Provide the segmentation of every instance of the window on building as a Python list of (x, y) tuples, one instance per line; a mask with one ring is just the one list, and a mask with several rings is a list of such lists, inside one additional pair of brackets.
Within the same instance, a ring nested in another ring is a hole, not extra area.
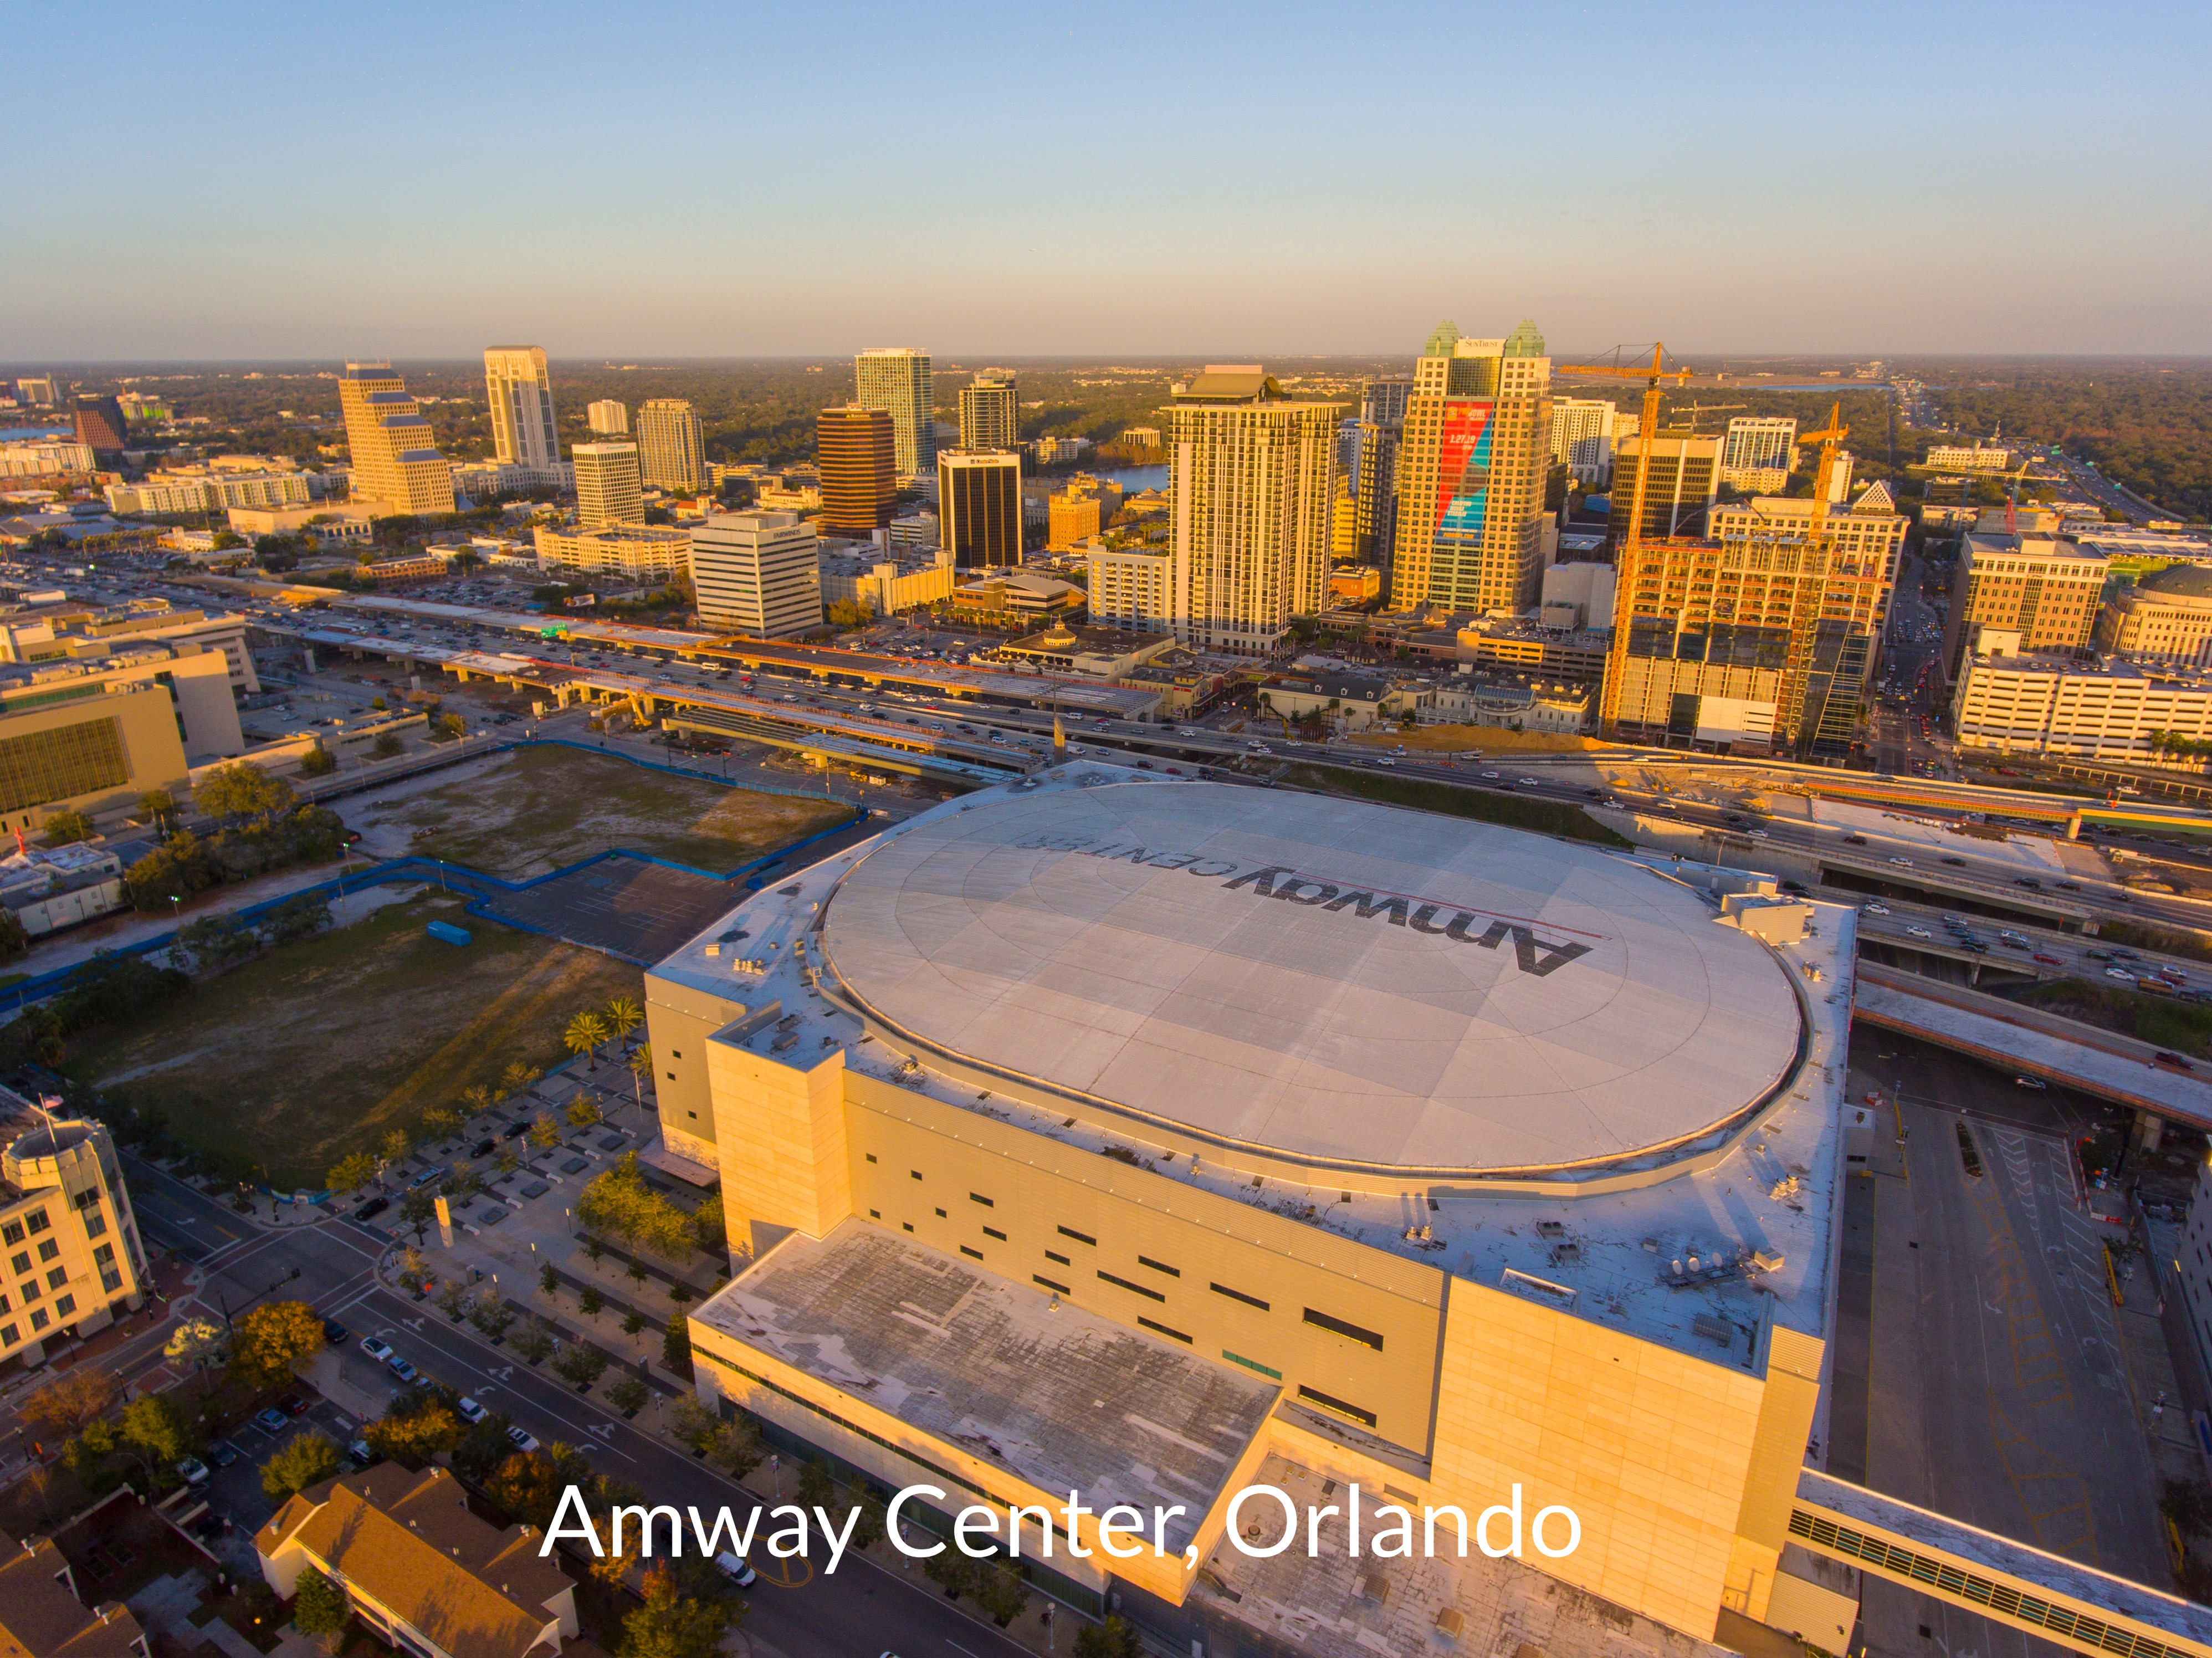
[(49, 1238), (41, 1242), (38, 1249), (38, 1259), (42, 1262), (47, 1262), (57, 1259), (59, 1254), (59, 1246), (55, 1240)]

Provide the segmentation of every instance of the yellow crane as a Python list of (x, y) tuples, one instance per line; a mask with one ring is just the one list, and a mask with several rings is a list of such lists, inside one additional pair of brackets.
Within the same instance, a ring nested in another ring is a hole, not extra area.
[(1559, 373), (1646, 380), (1639, 424), (1639, 448), (1626, 533), (1615, 553), (1616, 586), (1614, 626), (1600, 708), (1601, 736), (1612, 737), (1617, 721), (1637, 581), (1641, 562), (1644, 521), (1650, 470), (1647, 459), (1653, 453), (1665, 381), (1681, 382), (1692, 379), (1692, 370), (1665, 367), (1664, 344), (1654, 343), (1649, 367), (1614, 362), (1559, 366)]
[(1814, 500), (1818, 502), (1827, 502), (1832, 481), (1839, 443), (1849, 434), (1849, 428), (1840, 420), (1840, 405), (1839, 401), (1832, 405), (1829, 422), (1824, 428), (1798, 434), (1795, 441), (1801, 446), (1819, 444), (1820, 447), (1814, 488)]

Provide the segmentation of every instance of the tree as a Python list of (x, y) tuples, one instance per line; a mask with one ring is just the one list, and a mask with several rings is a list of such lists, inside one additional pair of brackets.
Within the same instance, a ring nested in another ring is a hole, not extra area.
[(301, 1634), (315, 1638), (336, 1635), (346, 1630), (351, 1613), (346, 1593), (320, 1571), (310, 1566), (303, 1569), (296, 1582), (293, 1623)]
[(178, 807), (173, 796), (167, 789), (155, 789), (141, 793), (137, 803), (137, 811), (149, 820), (157, 830), (165, 834), (174, 829)]
[(608, 1367), (607, 1356), (591, 1345), (579, 1342), (564, 1344), (554, 1360), (555, 1371), (574, 1385), (580, 1393), (587, 1392)]
[(651, 1391), (647, 1383), (631, 1376), (610, 1385), (605, 1392), (607, 1401), (623, 1414), (626, 1418), (634, 1417), (650, 1400)]
[(604, 1013), (608, 1027), (615, 1037), (626, 1040), (643, 1022), (643, 1012), (635, 999), (627, 996), (620, 996), (611, 999)]
[(961, 1594), (975, 1590), (981, 1573), (979, 1563), (949, 1546), (923, 1562), (924, 1574), (939, 1585), (947, 1597), (957, 1600)]
[(377, 758), (388, 758), (398, 755), (402, 751), (404, 745), (400, 738), (393, 732), (387, 731), (378, 733), (373, 741), (372, 750)]
[(698, 1205), (689, 1219), (694, 1242), (701, 1252), (711, 1255), (721, 1255), (727, 1248), (726, 1229), (721, 1195), (718, 1190)]
[(480, 1083), (471, 1084), (462, 1090), (460, 1096), (462, 1102), (468, 1108), (468, 1114), (471, 1116), (489, 1110), (495, 1102), (495, 1096), (492, 1088), (487, 1084)]
[(586, 1096), (580, 1094), (566, 1108), (564, 1114), (570, 1127), (578, 1129), (588, 1128), (601, 1121), (602, 1114), (597, 1104)]
[(520, 1061), (509, 1063), (501, 1073), (500, 1084), (504, 1095), (512, 1096), (526, 1090), (543, 1073), (538, 1068)]
[(65, 809), (47, 817), (41, 828), (47, 846), (53, 847), (88, 840), (95, 832), (90, 817), (80, 810)]
[(741, 1614), (742, 1603), (718, 1597), (684, 1594), (674, 1574), (663, 1565), (646, 1573), (643, 1604), (625, 1617), (617, 1658), (714, 1658), (724, 1634)]
[(688, 1335), (688, 1319), (672, 1318), (665, 1327), (662, 1358), (664, 1367), (677, 1375), (688, 1379), (692, 1376), (691, 1351)]
[(113, 1408), (119, 1397), (119, 1386), (114, 1377), (96, 1365), (82, 1365), (66, 1372), (31, 1395), (20, 1412), (26, 1419), (58, 1439), (71, 1437)]
[(356, 1151), (348, 1155), (326, 1172), (326, 1186), (334, 1193), (349, 1192), (358, 1188), (374, 1178), (378, 1166), (377, 1160), (367, 1151)]
[(301, 760), (299, 769), (302, 776), (315, 777), (326, 775), (337, 770), (337, 760), (318, 739)]
[(718, 1425), (706, 1444), (707, 1459), (739, 1480), (758, 1466), (764, 1455), (757, 1430), (750, 1421), (741, 1420)]
[(232, 1370), (257, 1388), (291, 1381), (295, 1363), (321, 1351), (325, 1345), (322, 1319), (306, 1303), (296, 1300), (268, 1303), (243, 1314), (234, 1322)]
[(587, 1056), (587, 1071), (596, 1069), (596, 1048), (608, 1039), (609, 1029), (605, 1019), (594, 1011), (574, 1014), (563, 1033), (563, 1043), (572, 1053)]
[(321, 897), (312, 893), (301, 893), (284, 902), (265, 915), (261, 922), (270, 944), (283, 944), (309, 937), (330, 926), (331, 919), (328, 906)]
[(461, 1119), (459, 1113), (448, 1106), (434, 1106), (422, 1112), (422, 1123), (425, 1139), (440, 1139), (451, 1135), (459, 1128)]
[(847, 1507), (855, 1515), (849, 1546), (864, 1552), (885, 1535), (886, 1515), (884, 1505), (878, 1498), (872, 1486), (865, 1479), (856, 1476), (848, 1485), (846, 1491)]
[(276, 1450), (261, 1467), (261, 1479), (264, 1493), (279, 1502), (339, 1472), (341, 1461), (338, 1448), (322, 1433), (312, 1430), (301, 1433)]
[(363, 1429), (363, 1438), (379, 1455), (419, 1467), (438, 1453), (452, 1451), (463, 1437), (464, 1426), (452, 1408), (436, 1394), (416, 1390), (396, 1400), (386, 1416)]
[(203, 1374), (205, 1394), (213, 1394), (213, 1381), (210, 1367), (221, 1359), (228, 1338), (223, 1327), (210, 1318), (197, 1317), (181, 1320), (164, 1345), (164, 1357), (198, 1370)]
[(595, 1318), (605, 1306), (605, 1296), (594, 1286), (587, 1284), (583, 1288), (579, 1299), (580, 1309), (587, 1316)]
[(422, 1242), (436, 1217), (436, 1206), (434, 1197), (426, 1190), (416, 1189), (408, 1193), (402, 1199), (399, 1214), (401, 1227), (414, 1232), (418, 1244)]
[(395, 1127), (387, 1131), (379, 1141), (378, 1156), (386, 1165), (397, 1164), (408, 1156), (411, 1146), (411, 1138), (404, 1128)]
[(542, 1529), (549, 1526), (558, 1505), (562, 1489), (569, 1484), (588, 1486), (595, 1478), (586, 1459), (574, 1447), (555, 1440), (535, 1452), (514, 1454), (502, 1463), (486, 1485), (487, 1494), (514, 1519)]
[(1018, 1564), (1006, 1558), (981, 1567), (973, 1590), (979, 1609), (992, 1619), (998, 1627), (1005, 1628), (1027, 1608), (1029, 1593)]
[(26, 953), (30, 944), (29, 934), (13, 909), (0, 907), (0, 960)]
[(550, 1353), (555, 1345), (554, 1338), (543, 1321), (533, 1320), (512, 1339), (511, 1347), (527, 1363), (534, 1367)]
[(436, 1305), (455, 1323), (459, 1323), (465, 1315), (470, 1299), (467, 1285), (458, 1278), (449, 1278), (436, 1297)]
[(803, 1508), (818, 1505), (826, 1509), (836, 1495), (834, 1480), (828, 1466), (817, 1460), (808, 1460), (799, 1470), (796, 1485), (797, 1500)]
[(1110, 1614), (1102, 1625), (1084, 1627), (1078, 1631), (1073, 1645), (1074, 1658), (1143, 1658), (1143, 1643), (1134, 1625), (1119, 1613)]
[(196, 804), (203, 812), (212, 817), (235, 821), (253, 817), (268, 818), (291, 809), (297, 799), (290, 786), (251, 762), (239, 762), (215, 768), (198, 784), (194, 792)]
[(182, 927), (176, 935), (176, 944), (190, 956), (195, 966), (204, 970), (219, 969), (241, 962), (258, 952), (261, 941), (257, 931), (232, 913), (205, 915)]
[(633, 1309), (626, 1314), (623, 1321), (622, 1327), (625, 1334), (635, 1337), (641, 1333), (645, 1327), (646, 1321), (642, 1314)]
[(541, 1112), (535, 1119), (526, 1134), (527, 1144), (534, 1150), (543, 1151), (558, 1145), (561, 1140), (561, 1131), (550, 1113)]
[(173, 1466), (190, 1452), (190, 1438), (181, 1415), (165, 1394), (146, 1394), (125, 1406), (121, 1418), (120, 1436), (125, 1445), (138, 1455), (150, 1480), (158, 1479), (158, 1470)]

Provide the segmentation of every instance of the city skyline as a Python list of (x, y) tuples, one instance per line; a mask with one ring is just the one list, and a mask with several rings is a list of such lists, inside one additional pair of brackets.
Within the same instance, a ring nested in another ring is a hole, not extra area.
[[(1717, 17), (1700, 28), (1600, 5), (1570, 37), (1538, 13), (1468, 20), (1419, 9), (1358, 17), (1295, 7), (1255, 32), (1239, 16), (1126, 13), (1071, 20), (988, 7), (947, 18), (854, 6), (687, 30), (684, 78), (743, 77), (753, 93), (739, 103), (649, 95), (671, 74), (665, 36), (582, 8), (453, 13), (402, 4), (389, 27), (362, 33), (339, 14), (295, 18), (276, 34), (241, 8), (191, 18), (126, 5), (115, 19), (101, 95), (190, 140), (210, 176), (252, 177), (269, 209), (246, 218), (205, 215), (191, 192), (149, 193), (126, 214), (23, 214), (0, 286), (0, 357), (67, 360), (380, 354), (461, 358), (500, 338), (538, 340), (552, 354), (817, 355), (885, 339), (927, 340), (940, 355), (1209, 350), (1358, 352), (1418, 338), (1439, 313), (1535, 315), (1559, 341), (1666, 338), (1679, 349), (1842, 353), (2212, 350), (2212, 319), (2199, 304), (2212, 228), (2176, 204), (2204, 196), (2207, 116), (2188, 84), (2212, 37), (2201, 10), (2152, 5), (2121, 30), (2057, 8), (1872, 9), (1854, 34), (1819, 16)], [(916, 192), (882, 163), (912, 140), (904, 109), (861, 106), (824, 125), (810, 78), (760, 74), (763, 65), (838, 61), (848, 75), (928, 87), (944, 154), (999, 135), (1005, 86), (1048, 83), (1073, 58), (1127, 65), (1101, 145), (1126, 185), (1016, 191), (955, 170)], [(483, 219), (481, 173), (514, 126), (639, 90), (637, 143), (716, 172), (704, 211), (669, 212), (630, 189), (624, 151), (502, 178), (503, 215), (561, 249), (514, 281), (514, 239)], [(270, 144), (269, 129), (316, 128), (334, 97), (404, 84), (410, 118), (397, 132), (334, 128), (311, 143)], [(1480, 100), (1412, 96), (1440, 39), (1464, 28), (1485, 60), (1533, 71), (1487, 76)], [(1776, 165), (1721, 172), (1683, 163), (1712, 106), (1714, 131), (1765, 133)], [(1369, 143), (1328, 142), (1327, 114), (1365, 90), (1389, 99), (1389, 166)], [(74, 136), (72, 164), (93, 178), (128, 173), (137, 140), (95, 125)], [(58, 13), (25, 18), (26, 58), (68, 61)], [(2081, 114), (2050, 145), (2027, 87), (2043, 85)], [(1304, 108), (1317, 129), (1290, 164), (1276, 123)], [(1116, 238), (1100, 195), (1141, 223), (1139, 237)], [(1999, 192), (2026, 188), (2035, 210), (2024, 221)], [(1888, 23), (1909, 46), (1869, 52)], [(252, 106), (256, 118), (209, 120), (208, 111)]]

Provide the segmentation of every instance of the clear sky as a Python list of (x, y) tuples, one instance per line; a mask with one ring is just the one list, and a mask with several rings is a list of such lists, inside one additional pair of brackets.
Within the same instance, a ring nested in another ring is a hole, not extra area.
[(9, 21), (16, 102), (0, 202), (0, 360), (471, 355), (489, 343), (538, 342), (557, 357), (828, 354), (894, 343), (960, 354), (1411, 352), (1440, 316), (1482, 334), (1534, 317), (1556, 352), (1663, 337), (1672, 348), (1726, 352), (2212, 352), (2212, 4), (1590, 3), (1440, 6), (1172, 3), (632, 4), (391, 0), (312, 6), (130, 1), (100, 9), (27, 5)]

